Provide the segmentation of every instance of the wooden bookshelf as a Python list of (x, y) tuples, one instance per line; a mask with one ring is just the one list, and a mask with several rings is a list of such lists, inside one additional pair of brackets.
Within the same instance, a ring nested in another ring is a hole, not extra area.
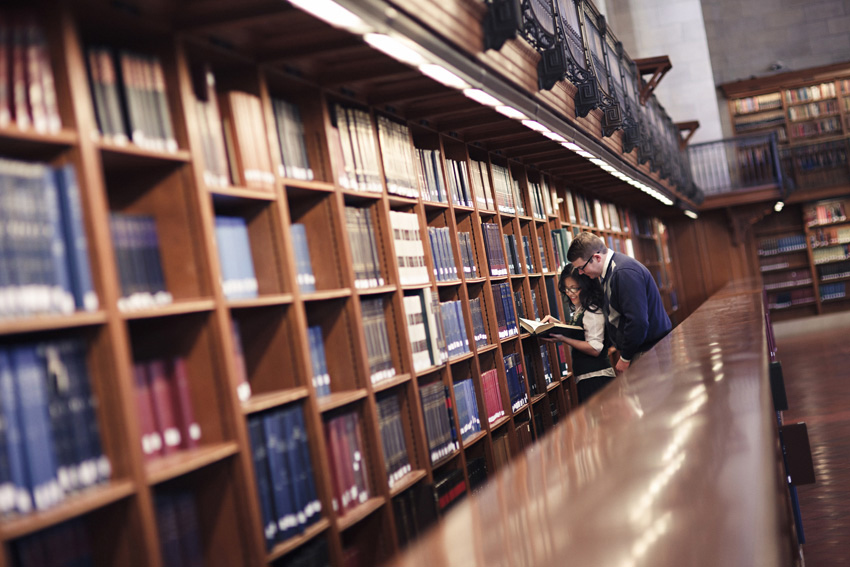
[(846, 157), (846, 146), (850, 133), (850, 63), (840, 63), (822, 67), (729, 83), (720, 86), (726, 97), (735, 135), (776, 134), (779, 145), (781, 163), (785, 174), (793, 178), (797, 190), (816, 189), (847, 189), (850, 185), (850, 169)]
[[(397, 502), (429, 489), (451, 474), (469, 488), (469, 462), (482, 462), (491, 476), (520, 453), (519, 426), (539, 440), (574, 408), (576, 396), (569, 355), (545, 344), (550, 370), (543, 365), (538, 342), (529, 336), (499, 336), (500, 289), (507, 291), (503, 307), (514, 315), (520, 298), (527, 314), (566, 316), (555, 287), (572, 235), (591, 229), (613, 248), (663, 268), (662, 294), (675, 290), (660, 222), (650, 219), (646, 233), (636, 227), (636, 211), (572, 183), (569, 174), (537, 167), (516, 156), (487, 148), (485, 134), (516, 125), (487, 108), (468, 116), (463, 102), (455, 115), (427, 105), (421, 93), (446, 97), (446, 88), (368, 47), (359, 37), (337, 30), (281, 2), (211, 3), (209, 13), (200, 14), (201, 6), (164, 2), (165, 10), (123, 9), (98, 0), (80, 0), (37, 11), (46, 34), (63, 128), (51, 134), (0, 126), (0, 144), (4, 157), (75, 165), (99, 309), (71, 314), (17, 317), (0, 320), (0, 334), (12, 344), (84, 336), (103, 450), (113, 469), (110, 481), (39, 514), (7, 517), (0, 521), (0, 566), (10, 565), (20, 538), (78, 518), (90, 536), (94, 565), (162, 565), (161, 548), (174, 534), (160, 532), (157, 501), (174, 490), (192, 495), (205, 565), (284, 565), (297, 553), (319, 542), (336, 566), (358, 548), (369, 565), (383, 562), (401, 548)], [(251, 441), (251, 422), (271, 412), (291, 409), (302, 414), (314, 488), (321, 507), (317, 520), (302, 532), (267, 546)], [(89, 55), (93, 46), (128, 51), (160, 62), (164, 87), (157, 92), (170, 123), (173, 147), (154, 147), (108, 135), (98, 114), (99, 96), (90, 86)], [(186, 361), (189, 400), (202, 433), (197, 447), (150, 459), (139, 441), (143, 435), (134, 371), (139, 362), (169, 358)], [(126, 307), (118, 245), (110, 230), (110, 213), (145, 215), (156, 222), (162, 271), (170, 302)], [(228, 159), (235, 143), (245, 144), (225, 179), (211, 176), (208, 131), (199, 114), (199, 69), (215, 75), (214, 100), (243, 92), (259, 109), (253, 138), (234, 132), (225, 140)], [(459, 309), (457, 335), (466, 346), (445, 361), (416, 367), (404, 299), (426, 293)], [(431, 462), (421, 387), (437, 383), (445, 386), (451, 423), (461, 423), (454, 386), (469, 379), (481, 430), (457, 439), (456, 449)], [(347, 512), (334, 509), (335, 485), (327, 429), (334, 417), (355, 414), (369, 497)], [(443, 201), (422, 197), (419, 175), (412, 175), (418, 196), (392, 194), (384, 178), (399, 148), (380, 142), (378, 124), (383, 116), (410, 129), (393, 143), (438, 153), (433, 163), (447, 190)], [(225, 270), (215, 220), (223, 215), (241, 220), (248, 240), (257, 294), (248, 298), (229, 296), (222, 286)], [(352, 133), (375, 138), (377, 190), (365, 193), (342, 184), (346, 163), (337, 138)], [(399, 211), (417, 219), (427, 277), (421, 283), (402, 283), (391, 216)], [(410, 471), (392, 485), (388, 483), (378, 402), (396, 395)], [(285, 177), (289, 149), (278, 133), (276, 102), (282, 99), (298, 105), (312, 178)], [(378, 272), (374, 286), (358, 287), (359, 251), (351, 249), (345, 214), (348, 207), (368, 211)], [(388, 360), (396, 374), (376, 381), (369, 362), (374, 338), (363, 329), (367, 303), (382, 300)], [(317, 39), (252, 47), (249, 37), (266, 12)], [(482, 222), (491, 224), (503, 254), (506, 235), (514, 237), (517, 253), (515, 274), (492, 275)], [(314, 379), (311, 329), (318, 329), (325, 349), (329, 394), (323, 395)], [(495, 369), (504, 416), (488, 423), (482, 372)], [(428, 228), (449, 234), (442, 253), (457, 276), (438, 282)], [(512, 411), (505, 357), (511, 355), (525, 368), (517, 380), (529, 399)], [(315, 287), (310, 290), (302, 283), (295, 225), (304, 226)], [(361, 111), (350, 132), (341, 134), (334, 104)], [(417, 87), (416, 94), (393, 91), (382, 83), (397, 75)], [(337, 65), (323, 59), (322, 45), (336, 42), (346, 54)], [(454, 170), (469, 193), (459, 201), (446, 182)], [(477, 272), (465, 272), (463, 233)], [(256, 182), (254, 167), (269, 169), (268, 188)], [(497, 172), (505, 178), (504, 195), (494, 195)], [(472, 191), (477, 170), (486, 196)], [(473, 304), (480, 305), (482, 329), (473, 321)], [(487, 337), (476, 345), (476, 332)]]

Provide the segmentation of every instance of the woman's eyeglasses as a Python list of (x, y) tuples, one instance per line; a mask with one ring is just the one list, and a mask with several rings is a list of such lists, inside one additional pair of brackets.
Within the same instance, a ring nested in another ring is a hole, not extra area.
[(561, 287), (563, 288), (560, 288), (561, 293), (568, 294), (576, 294), (580, 292), (581, 291), (579, 287), (565, 287), (567, 288)]

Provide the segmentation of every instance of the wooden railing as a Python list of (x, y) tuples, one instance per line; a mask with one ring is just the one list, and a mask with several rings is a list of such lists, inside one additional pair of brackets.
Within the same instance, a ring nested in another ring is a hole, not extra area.
[(712, 297), (603, 392), (577, 411), (474, 495), (465, 499), (411, 549), (389, 562), (398, 567), (453, 566), (476, 567), (566, 565), (609, 566), (794, 566), (799, 554), (778, 442), (776, 415), (772, 405), (768, 371), (769, 355), (761, 288), (752, 280), (728, 285)]

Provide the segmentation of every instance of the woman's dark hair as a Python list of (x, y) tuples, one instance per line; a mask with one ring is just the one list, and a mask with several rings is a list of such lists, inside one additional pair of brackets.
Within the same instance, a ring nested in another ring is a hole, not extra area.
[(570, 278), (576, 281), (580, 289), (579, 296), (580, 303), (585, 310), (593, 312), (597, 312), (602, 304), (603, 298), (603, 292), (602, 287), (597, 279), (588, 277), (587, 275), (580, 273), (578, 269), (568, 263), (560, 273), (558, 287), (560, 292), (566, 294), (566, 288), (565, 279)]

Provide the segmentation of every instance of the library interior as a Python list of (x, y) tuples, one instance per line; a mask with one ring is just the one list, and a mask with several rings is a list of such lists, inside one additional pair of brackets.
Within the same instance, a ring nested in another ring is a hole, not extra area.
[[(826, 566), (850, 553), (837, 527), (850, 527), (850, 513), (828, 515), (847, 501), (850, 476), (834, 477), (823, 456), (850, 438), (850, 421), (840, 403), (850, 392), (833, 376), (829, 391), (802, 381), (820, 367), (845, 373), (850, 283), (850, 6), (827, 0), (792, 7), (714, 0), (9, 0), (0, 11), (0, 567), (294, 567), (640, 565)], [(534, 332), (546, 316), (569, 322), (571, 304), (558, 285), (573, 240), (580, 232), (593, 232), (612, 250), (639, 260), (650, 273), (674, 329), (602, 390), (580, 405), (569, 347)], [(827, 356), (793, 342), (799, 334), (825, 344), (832, 339)]]

